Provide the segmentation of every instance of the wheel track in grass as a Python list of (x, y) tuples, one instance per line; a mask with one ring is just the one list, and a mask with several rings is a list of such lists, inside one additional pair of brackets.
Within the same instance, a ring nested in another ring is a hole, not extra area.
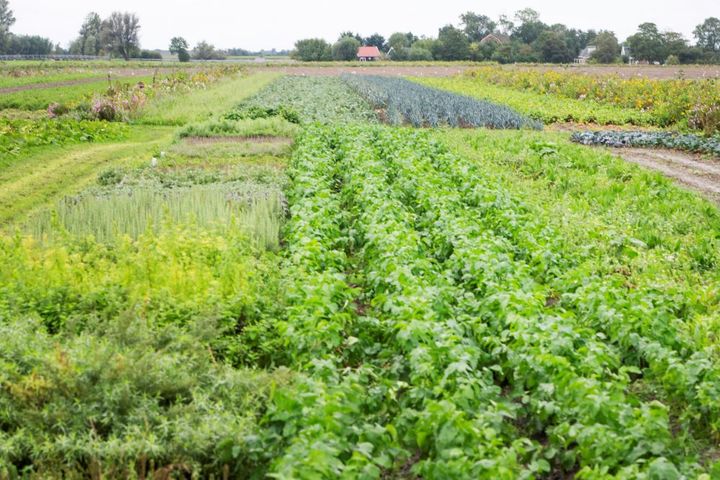
[(48, 149), (40, 153), (21, 160), (0, 172), (0, 225), (7, 225), (17, 219), (46, 204), (76, 191), (89, 181), (102, 168), (124, 163), (150, 153), (161, 145), (170, 141), (171, 135), (170, 130), (154, 128), (138, 134), (126, 141), (91, 145), (82, 145), (65, 148), (59, 152), (55, 149)]
[(697, 191), (715, 201), (720, 203), (720, 162), (704, 159), (701, 155), (661, 149), (623, 148), (613, 153), (627, 161), (661, 173), (692, 189)]

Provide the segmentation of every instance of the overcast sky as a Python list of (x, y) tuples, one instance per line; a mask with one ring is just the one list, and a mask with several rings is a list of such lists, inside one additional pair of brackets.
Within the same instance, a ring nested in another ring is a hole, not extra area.
[(439, 26), (458, 23), (460, 14), (469, 10), (496, 18), (501, 14), (512, 15), (515, 11), (529, 6), (539, 11), (544, 23), (561, 23), (581, 29), (609, 29), (615, 31), (621, 40), (632, 34), (641, 22), (654, 22), (663, 30), (679, 31), (691, 40), (694, 27), (710, 16), (720, 17), (720, 0), (613, 0), (591, 1), (549, 0), (446, 0), (436, 1), (414, 0), (368, 0), (351, 2), (331, 0), (127, 0), (120, 1), (98, 0), (9, 0), (17, 20), (11, 31), (20, 34), (40, 34), (66, 46), (75, 37), (85, 15), (92, 10), (104, 17), (114, 10), (130, 11), (139, 15), (141, 22), (141, 44), (146, 49), (167, 49), (171, 36), (184, 36), (192, 45), (203, 39), (221, 48), (237, 47), (253, 50), (275, 48), (280, 49), (291, 48), (297, 38), (320, 37), (333, 42), (341, 31), (350, 30), (366, 35), (377, 32), (387, 37), (395, 31), (411, 31), (417, 35), (436, 36)]

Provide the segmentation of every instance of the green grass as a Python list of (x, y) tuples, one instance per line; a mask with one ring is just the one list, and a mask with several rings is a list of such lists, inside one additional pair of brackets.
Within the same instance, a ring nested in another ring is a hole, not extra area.
[(284, 137), (293, 138), (299, 133), (300, 129), (298, 125), (289, 122), (279, 117), (266, 118), (235, 120), (212, 119), (201, 123), (188, 125), (181, 129), (178, 134), (180, 138), (193, 137)]
[(205, 143), (185, 140), (177, 142), (168, 148), (169, 153), (174, 154), (193, 159), (224, 162), (241, 157), (265, 156), (280, 157), (289, 153), (292, 148), (292, 144), (287, 142), (279, 141), (257, 141), (250, 139), (243, 141), (232, 139), (225, 141), (221, 138), (214, 138), (211, 143)]
[(56, 147), (45, 147), (0, 171), (0, 225), (5, 224), (47, 204), (56, 201), (64, 195), (74, 193), (94, 179), (98, 170), (115, 165), (131, 165), (148, 164), (153, 155), (172, 141), (173, 131), (168, 128), (133, 128), (129, 137), (121, 143), (111, 143), (60, 148)]
[[(0, 95), (0, 109), (42, 110), (47, 108), (51, 103), (74, 104), (87, 100), (95, 94), (103, 93), (108, 87), (108, 80), (100, 80), (96, 82), (86, 83), (77, 85), (37, 89), (28, 90)], [(148, 82), (152, 80), (152, 77), (129, 77), (117, 79), (118, 82), (125, 82), (136, 83), (141, 81)]]
[(41, 71), (36, 75), (14, 76), (0, 76), (0, 89), (14, 87), (47, 83), (61, 82), (78, 80), (82, 80), (95, 78), (100, 79), (107, 78), (107, 73), (103, 77), (103, 73), (98, 71), (78, 72), (48, 73)]
[(46, 117), (42, 118), (19, 119), (11, 120), (0, 118), (0, 169), (19, 161), (33, 152), (39, 147), (50, 145), (58, 146), (79, 143), (92, 143), (124, 139), (128, 133), (128, 128), (125, 124), (94, 121), (79, 121), (68, 119), (50, 119)]
[(278, 250), (283, 213), (281, 194), (278, 190), (246, 183), (224, 183), (167, 189), (145, 188), (120, 189), (96, 194), (88, 193), (62, 200), (56, 207), (33, 218), (26, 224), (26, 230), (38, 239), (51, 239), (68, 234), (83, 237), (91, 236), (102, 242), (110, 242), (125, 235), (136, 238), (150, 230), (159, 230), (175, 223), (191, 223), (204, 230), (226, 232), (230, 229), (238, 230), (247, 234), (258, 247)]
[(649, 113), (607, 105), (592, 101), (582, 101), (551, 95), (546, 95), (525, 91), (519, 91), (511, 88), (498, 86), (477, 79), (465, 77), (455, 77), (451, 78), (413, 78), (413, 81), (429, 86), (467, 95), (477, 98), (507, 105), (532, 118), (548, 124), (563, 122), (588, 123), (603, 125), (622, 125), (629, 124), (634, 125), (649, 126), (654, 123), (653, 118)]
[(192, 92), (188, 94), (163, 97), (155, 100), (148, 105), (138, 123), (150, 125), (183, 125), (193, 122), (203, 121), (214, 115), (218, 115), (225, 112), (233, 105), (260, 90), (280, 75), (270, 73), (258, 73), (248, 76), (240, 76), (218, 82), (205, 90)]

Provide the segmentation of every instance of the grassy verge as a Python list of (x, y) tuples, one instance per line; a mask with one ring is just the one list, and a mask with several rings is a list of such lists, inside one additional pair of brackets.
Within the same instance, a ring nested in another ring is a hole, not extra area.
[(95, 78), (99, 80), (104, 78), (102, 72), (96, 71), (88, 71), (88, 72), (48, 73), (42, 72), (37, 75), (13, 76), (0, 76), (0, 88), (6, 88), (49, 83), (70, 81), (90, 79)]
[(649, 114), (641, 111), (601, 104), (593, 101), (582, 101), (555, 96), (515, 90), (511, 88), (493, 85), (478, 79), (462, 77), (452, 78), (414, 78), (413, 80), (419, 83), (507, 105), (532, 118), (548, 124), (560, 122), (592, 123), (603, 125), (623, 125), (627, 124), (643, 126), (654, 125), (653, 117)]
[[(42, 110), (47, 108), (51, 103), (72, 104), (77, 103), (91, 96), (96, 93), (100, 93), (104, 91), (109, 87), (107, 79), (94, 82), (59, 87), (39, 89), (34, 89), (0, 95), (0, 109)], [(136, 83), (141, 81), (146, 82), (150, 82), (153, 77), (127, 77), (116, 80), (119, 82), (127, 82)]]
[(139, 123), (150, 125), (184, 125), (188, 123), (202, 121), (217, 113), (227, 111), (230, 106), (250, 96), (280, 76), (272, 73), (259, 73), (249, 76), (237, 77), (219, 82), (202, 91), (197, 91), (184, 95), (162, 97), (152, 102), (146, 109)]
[(162, 147), (171, 142), (173, 134), (172, 129), (154, 128), (135, 128), (125, 142), (63, 148), (42, 148), (38, 152), (10, 165), (0, 172), (0, 224), (5, 224), (66, 194), (76, 191), (94, 177), (98, 170), (108, 166), (149, 162), (151, 157)]

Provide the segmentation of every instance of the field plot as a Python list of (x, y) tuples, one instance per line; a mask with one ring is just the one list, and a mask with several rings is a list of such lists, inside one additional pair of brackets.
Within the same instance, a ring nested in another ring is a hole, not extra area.
[[(542, 131), (540, 120), (656, 124), (659, 111), (519, 87), (483, 78), (407, 79), (373, 75), (303, 76), (228, 71), (214, 78), (163, 89), (131, 112), (83, 121), (75, 109), (49, 118), (30, 112), (6, 111), (0, 168), (0, 479), (130, 478), (433, 479), (710, 479), (720, 476), (720, 362), (718, 342), (720, 331), (720, 212), (717, 206), (661, 176), (595, 148), (572, 142), (568, 133)], [(697, 149), (715, 140), (661, 133), (640, 139), (671, 139)], [(625, 139), (615, 133), (588, 133), (587, 138)]]
[(344, 82), (336, 78), (294, 77), (283, 77), (271, 84), (254, 96), (238, 105), (228, 117), (233, 119), (256, 118), (271, 116), (279, 116), (293, 121), (305, 123), (320, 122), (328, 123), (360, 121), (376, 121), (375, 115), (367, 103), (350, 89)]
[(488, 83), (541, 94), (556, 97), (595, 102), (605, 105), (640, 111), (649, 113), (651, 123), (660, 127), (676, 126), (704, 131), (707, 135), (717, 133), (720, 128), (716, 107), (720, 102), (720, 90), (717, 79), (689, 80), (682, 78), (670, 80), (661, 80), (646, 78), (624, 78), (617, 76), (597, 76), (572, 73), (572, 70), (562, 72), (525, 70), (511, 70), (494, 67), (484, 67), (465, 72), (468, 77), (476, 79), (481, 83)]
[(485, 100), (507, 105), (529, 117), (547, 124), (570, 122), (575, 123), (586, 123), (602, 125), (633, 125), (646, 126), (654, 124), (651, 114), (643, 111), (603, 104), (596, 101), (579, 100), (568, 98), (558, 98), (551, 95), (543, 94), (525, 90), (521, 91), (466, 77), (444, 78), (416, 78), (412, 80), (424, 85), (447, 90)]
[(374, 76), (346, 76), (341, 77), (375, 108), (381, 112), (381, 116), (389, 123), (397, 125), (407, 123), (417, 127), (435, 127), (439, 126), (501, 128), (541, 128), (541, 126), (517, 113), (508, 107), (486, 101), (479, 101), (463, 95), (457, 95), (431, 88), (424, 87), (404, 79)]

